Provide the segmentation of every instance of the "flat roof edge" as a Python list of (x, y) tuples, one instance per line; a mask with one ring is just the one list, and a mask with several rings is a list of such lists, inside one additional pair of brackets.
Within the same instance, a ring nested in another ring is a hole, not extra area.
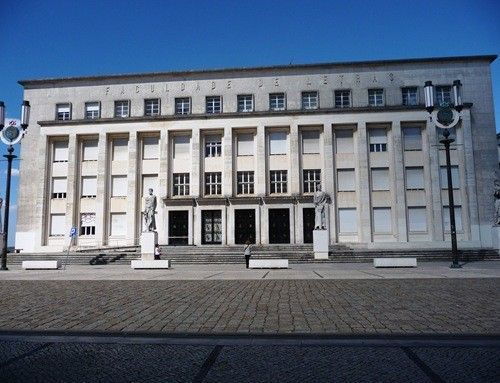
[(191, 70), (156, 72), (118, 74), (89, 76), (63, 77), (59, 78), (33, 79), (19, 80), (18, 83), (23, 86), (41, 85), (49, 83), (58, 83), (115, 79), (139, 78), (163, 76), (176, 76), (206, 74), (212, 74), (234, 72), (269, 70), (320, 68), (339, 67), (357, 65), (376, 65), (399, 64), (434, 62), (448, 62), (469, 60), (478, 61), (487, 61), (491, 63), (497, 59), (498, 55), (475, 55), (473, 56), (456, 56), (440, 57), (420, 58), (398, 59), (375, 60), (361, 61), (335, 62), (303, 64), (262, 66), (258, 67), (240, 67), (208, 69)]

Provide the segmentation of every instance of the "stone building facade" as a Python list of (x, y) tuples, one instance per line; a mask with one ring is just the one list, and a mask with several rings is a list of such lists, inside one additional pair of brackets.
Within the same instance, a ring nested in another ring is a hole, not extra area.
[(449, 247), (449, 227), (444, 150), (439, 143), (440, 132), (434, 125), (424, 107), (423, 82), (432, 80), (438, 103), (452, 101), (451, 83), (457, 79), (462, 82), (464, 107), (459, 124), (452, 132), (456, 140), (451, 152), (458, 235), (461, 247), (492, 247), (493, 174), (498, 165), (490, 67), (496, 56), (460, 57), (321, 64), (33, 80), (19, 81), (32, 108), (28, 134), (22, 142), (16, 248), (25, 251), (58, 251), (67, 247), (70, 227), (78, 227), (77, 247), (137, 245), (142, 229), (142, 197), (150, 186), (158, 197), (157, 225), (160, 244), (229, 245), (250, 241), (261, 244), (284, 243), (294, 244), (311, 243), (314, 220), (312, 196), (317, 184), (331, 196), (327, 217), (330, 244), (349, 243), (358, 246), (389, 248)]

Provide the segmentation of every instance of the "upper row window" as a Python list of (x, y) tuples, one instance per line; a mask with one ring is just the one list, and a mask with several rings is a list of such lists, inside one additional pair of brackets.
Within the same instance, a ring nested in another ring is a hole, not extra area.
[(70, 120), (71, 118), (71, 104), (67, 103), (56, 104), (56, 119), (60, 121)]

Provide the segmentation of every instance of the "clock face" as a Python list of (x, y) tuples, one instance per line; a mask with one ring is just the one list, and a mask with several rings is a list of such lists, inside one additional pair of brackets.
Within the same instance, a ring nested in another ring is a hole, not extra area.
[(17, 127), (13, 126), (10, 126), (5, 129), (4, 136), (6, 139), (12, 142), (14, 141), (19, 137), (20, 133)]
[(4, 144), (9, 145), (14, 145), (18, 143), (23, 137), (24, 133), (19, 127), (14, 125), (10, 125), (0, 131), (0, 139)]
[(443, 125), (448, 126), (453, 122), (454, 118), (453, 112), (451, 108), (449, 106), (445, 106), (440, 108), (437, 114), (437, 118), (439, 122)]

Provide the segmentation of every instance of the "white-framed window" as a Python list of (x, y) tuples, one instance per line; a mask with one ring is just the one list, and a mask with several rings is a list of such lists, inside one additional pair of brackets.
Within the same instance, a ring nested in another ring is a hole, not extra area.
[(336, 153), (354, 153), (354, 149), (353, 130), (349, 129), (339, 129), (335, 131), (335, 140), (336, 146), (335, 144)]
[(127, 232), (126, 227), (126, 213), (111, 213), (110, 216), (110, 235), (113, 236), (125, 236)]
[(65, 177), (55, 177), (53, 178), (52, 179), (52, 198), (55, 199), (62, 199), (66, 198), (67, 194), (67, 178)]
[[(452, 181), (452, 186), (454, 190), (456, 189), (460, 189), (460, 181), (459, 170), (458, 165), (452, 165), (451, 167)], [(440, 174), (441, 188), (444, 189), (448, 189), (448, 185), (447, 168), (446, 166), (441, 166), (440, 169)]]
[(80, 216), (80, 236), (90, 236), (95, 235), (95, 231), (96, 215), (95, 213), (81, 213)]
[(320, 132), (316, 130), (316, 131), (305, 130), (301, 132), (302, 136), (302, 154), (320, 154)]
[(254, 171), (238, 171), (237, 174), (237, 194), (254, 194)]
[(191, 102), (189, 97), (185, 97), (181, 98), (175, 98), (175, 114), (178, 115), (187, 115), (191, 113)]
[(253, 156), (254, 154), (254, 134), (250, 133), (242, 133), (237, 135), (237, 155), (240, 156)]
[(281, 111), (286, 109), (286, 103), (285, 94), (283, 93), (272, 93), (270, 94), (269, 95), (269, 109), (272, 111)]
[(347, 108), (351, 107), (351, 91), (349, 90), (337, 90), (334, 92), (335, 102), (335, 107), (338, 108)]
[(56, 120), (61, 121), (71, 120), (71, 104), (69, 103), (61, 103), (56, 105)]
[(53, 162), (68, 162), (68, 141), (54, 141), (53, 144)]
[(81, 197), (84, 198), (95, 198), (97, 194), (97, 177), (95, 176), (83, 176), (81, 179)]
[(371, 171), (372, 191), (385, 191), (390, 190), (389, 169), (390, 168), (372, 168)]
[(408, 207), (408, 228), (409, 232), (427, 232), (427, 221), (426, 206), (422, 207)]
[(191, 137), (188, 135), (184, 135), (180, 136), (174, 136), (173, 141), (173, 158), (178, 158), (176, 159), (183, 158), (189, 158), (190, 154), (190, 145)]
[(158, 159), (159, 157), (159, 138), (157, 137), (149, 137), (147, 136), (142, 138), (142, 159), (146, 160), (147, 159)]
[(392, 228), (391, 208), (385, 207), (377, 207), (373, 209), (373, 218), (374, 234), (387, 234), (392, 232)]
[(288, 193), (287, 192), (287, 170), (271, 170), (270, 173), (270, 194)]
[(160, 115), (160, 101), (159, 97), (154, 99), (145, 99), (144, 102), (144, 115), (147, 116), (155, 116)]
[(405, 127), (403, 129), (404, 151), (422, 151), (422, 132), (421, 128), (417, 127)]
[(49, 235), (52, 236), (63, 236), (66, 234), (65, 231), (65, 214), (51, 214), (50, 217), (50, 231)]
[(337, 172), (337, 187), (338, 191), (355, 191), (355, 170), (353, 169), (338, 169)]
[(445, 103), (451, 104), (452, 103), (451, 98), (451, 86), (436, 86), (435, 89), (436, 104), (439, 106)]
[(222, 137), (219, 135), (207, 135), (209, 136), (205, 136), (205, 157), (219, 157), (221, 156), (222, 148)]
[(98, 140), (86, 140), (82, 141), (82, 161), (97, 161), (98, 159)]
[(215, 114), (222, 113), (222, 97), (220, 96), (207, 96), (206, 99), (206, 113), (209, 114)]
[(369, 106), (384, 106), (384, 90), (382, 89), (369, 89), (368, 92), (368, 102)]
[(130, 116), (130, 101), (128, 100), (119, 100), (114, 102), (114, 116), (117, 118), (126, 118)]
[(285, 132), (273, 132), (269, 133), (269, 154), (272, 155), (282, 155), (287, 153), (287, 133)]
[(339, 226), (339, 233), (344, 234), (356, 234), (358, 230), (357, 225), (357, 213), (356, 208), (338, 208)]
[(126, 138), (116, 138), (112, 140), (112, 161), (127, 161), (128, 159), (128, 139)]
[(111, 177), (111, 196), (114, 197), (125, 197), (128, 195), (127, 190), (127, 176), (125, 175), (115, 175)]
[(206, 172), (205, 175), (205, 195), (221, 195), (222, 193), (222, 173), (220, 172)]
[(386, 152), (387, 150), (387, 134), (385, 129), (377, 128), (373, 129), (369, 129), (369, 144), (370, 152)]
[(142, 196), (147, 196), (149, 192), (149, 189), (153, 189), (153, 191), (157, 193), (158, 191), (158, 175), (154, 174), (149, 174), (147, 175), (143, 175), (142, 178)]
[(182, 196), (189, 195), (190, 193), (190, 174), (188, 173), (174, 173), (173, 176), (173, 196)]
[[(462, 207), (460, 206), (454, 206), (455, 218), (455, 228), (457, 232), (459, 231), (463, 231), (462, 218)], [(442, 209), (443, 217), (444, 229), (449, 232), (451, 230), (450, 219), (450, 215), (449, 206), (443, 206), (443, 211)]]
[(318, 91), (304, 91), (306, 92), (302, 92), (302, 98), (301, 96), (302, 104), (302, 109), (308, 110), (317, 109), (319, 108), (319, 96)]
[(85, 119), (99, 119), (100, 117), (100, 102), (86, 102), (85, 105)]
[(406, 175), (406, 190), (424, 190), (424, 167), (406, 167), (405, 171)]
[(303, 172), (303, 192), (306, 193), (314, 193), (321, 184), (321, 170), (319, 169), (304, 169)]
[(418, 105), (418, 94), (417, 87), (403, 87), (402, 90), (402, 104), (406, 106), (413, 106)]
[(248, 94), (244, 95), (237, 95), (238, 112), (250, 112), (254, 111), (254, 102), (253, 95), (251, 94)]

